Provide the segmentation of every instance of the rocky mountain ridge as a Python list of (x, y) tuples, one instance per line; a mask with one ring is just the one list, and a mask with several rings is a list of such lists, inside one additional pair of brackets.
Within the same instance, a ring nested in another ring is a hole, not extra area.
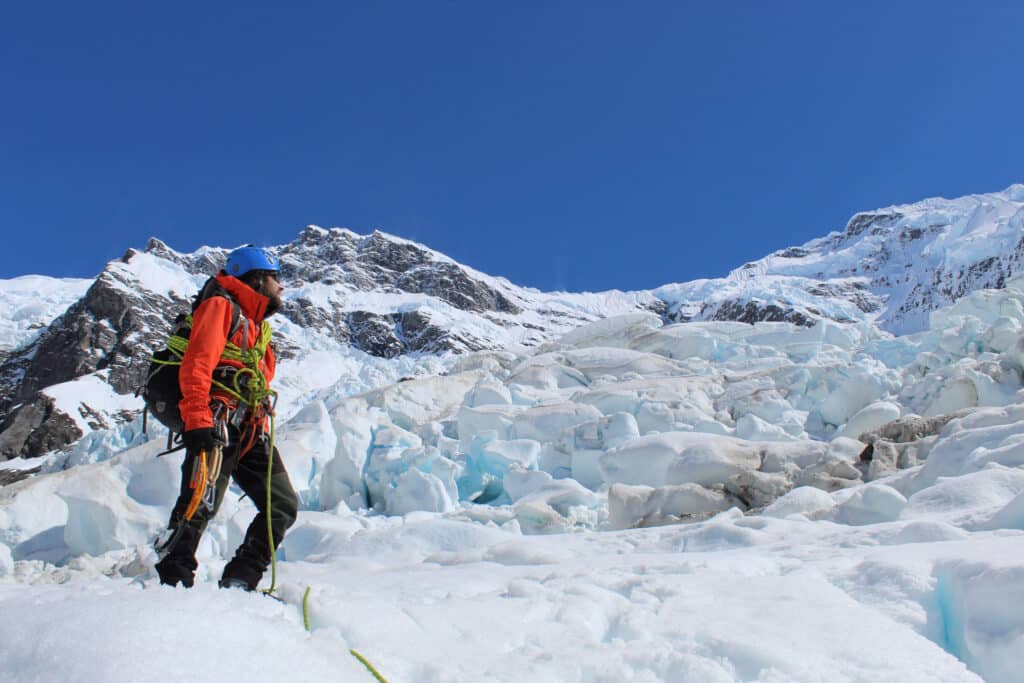
[[(287, 288), (277, 344), (283, 359), (299, 357), (314, 343), (324, 348), (351, 347), (380, 358), (534, 346), (553, 341), (582, 324), (601, 318), (638, 312), (655, 313), (667, 323), (694, 321), (786, 321), (809, 327), (819, 319), (874, 323), (897, 334), (920, 330), (929, 312), (979, 288), (999, 287), (1020, 268), (1024, 252), (1024, 185), (1015, 185), (1002, 192), (950, 200), (936, 199), (854, 215), (844, 229), (742, 266), (724, 278), (686, 282), (640, 292), (544, 293), (480, 273), (420, 244), (379, 232), (363, 236), (346, 229), (308, 227), (292, 242), (272, 249), (280, 259)], [(208, 246), (184, 255), (154, 237), (142, 251), (131, 249), (109, 264), (81, 296), (56, 318), (37, 321), (43, 331), (19, 347), (5, 350), (0, 367), (0, 458), (39, 455), (72, 443), (88, 431), (135, 417), (131, 410), (100, 416), (83, 401), (70, 413), (55, 402), (52, 387), (84, 377), (94, 376), (118, 395), (130, 395), (142, 380), (151, 350), (160, 343), (176, 313), (184, 309), (204, 281), (222, 266), (228, 249)]]

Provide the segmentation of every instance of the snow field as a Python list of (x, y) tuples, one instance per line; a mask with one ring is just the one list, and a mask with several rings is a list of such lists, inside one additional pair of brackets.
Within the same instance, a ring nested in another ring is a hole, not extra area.
[(91, 283), (90, 279), (56, 278), (30, 275), (0, 281), (0, 309), (6, 313), (0, 320), (0, 352), (10, 352), (29, 344), (43, 329), (83, 295)]
[[(340, 357), (319, 377), (300, 359), (281, 370), (292, 404), (275, 431), (303, 509), (279, 552), (282, 592), (290, 604), (212, 590), (254, 510), (232, 490), (200, 546), (198, 586), (192, 593), (155, 586), (148, 544), (166, 521), (176, 490), (180, 455), (154, 457), (164, 444), (127, 429), (94, 436), (47, 464), (48, 473), (0, 489), (0, 601), (11, 618), (0, 625), (0, 675), (6, 680), (147, 680), (132, 647), (145, 631), (154, 635), (142, 648), (166, 681), (186, 678), (191, 625), (247, 655), (236, 661), (207, 661), (211, 679), (230, 673), (256, 680), (321, 679), (370, 680), (345, 650), (356, 646), (392, 681), (529, 680), (548, 681), (1012, 681), (1024, 665), (1024, 619), (1016, 608), (1024, 560), (1024, 442), (1021, 348), (1013, 332), (1024, 328), (1019, 280), (1004, 291), (975, 293), (933, 318), (930, 331), (896, 339), (869, 326), (705, 323), (660, 327), (655, 317), (635, 315), (593, 323), (535, 352), (488, 352), (447, 359), (360, 365), (357, 356)], [(297, 604), (306, 585), (312, 586), (313, 635), (303, 634)], [(214, 653), (205, 641), (194, 652)]]

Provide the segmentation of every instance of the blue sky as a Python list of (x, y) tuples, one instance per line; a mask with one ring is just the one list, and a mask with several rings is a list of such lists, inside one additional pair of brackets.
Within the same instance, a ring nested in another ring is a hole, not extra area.
[(1024, 4), (1011, 2), (433, 2), (8, 3), (0, 14), (0, 275), (94, 276), (111, 259), (157, 235), (182, 252), (204, 245), (285, 244), (309, 223), (367, 233), (376, 228), (425, 243), (475, 268), (541, 289), (635, 289), (723, 274), (746, 261), (840, 228), (853, 212), (919, 199), (999, 190), (1024, 179)]

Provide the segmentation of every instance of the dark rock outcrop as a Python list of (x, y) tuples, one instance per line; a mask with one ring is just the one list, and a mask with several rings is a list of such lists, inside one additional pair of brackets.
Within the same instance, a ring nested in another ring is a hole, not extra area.
[(53, 399), (40, 394), (31, 401), (19, 405), (7, 415), (0, 425), (0, 458), (7, 459), (18, 457), (33, 457), (42, 455), (52, 450), (61, 448), (84, 436), (73, 419), (56, 409)]
[(758, 322), (788, 322), (807, 327), (813, 326), (817, 320), (794, 308), (785, 308), (776, 304), (751, 301), (742, 302), (728, 301), (717, 307), (711, 315), (704, 318), (717, 321), (732, 321), (743, 322), (752, 324)]

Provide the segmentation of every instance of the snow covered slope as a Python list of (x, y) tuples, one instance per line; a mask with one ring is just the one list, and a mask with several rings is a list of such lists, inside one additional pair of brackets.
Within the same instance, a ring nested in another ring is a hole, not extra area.
[[(240, 678), (256, 681), (372, 680), (347, 651), (357, 647), (392, 681), (949, 681), (1010, 683), (1024, 666), (1024, 459), (1024, 279), (1017, 278), (932, 313), (928, 331), (896, 338), (868, 323), (666, 323), (656, 314), (636, 313), (595, 321), (535, 349), (489, 350), (445, 357), (378, 359), (379, 369), (357, 379), (341, 368), (339, 382), (288, 397), (297, 407), (280, 418), (276, 438), (300, 497), (300, 516), (278, 553), (280, 603), (214, 587), (255, 509), (232, 489), (200, 548), (198, 586), (190, 592), (156, 585), (149, 542), (164, 524), (176, 492), (180, 455), (156, 458), (162, 440), (145, 441), (133, 423), (83, 439), (71, 453), (38, 459), (45, 472), (0, 489), (0, 676), (5, 680), (132, 681)], [(308, 585), (312, 633), (304, 635), (299, 604)], [(398, 362), (410, 363), (406, 381), (383, 380)]]
[(672, 285), (656, 290), (655, 294), (671, 303), (671, 314), (677, 320), (785, 320), (805, 324), (822, 317), (838, 320), (871, 320), (897, 335), (925, 329), (928, 313), (978, 289), (1002, 287), (1007, 278), (1020, 272), (1024, 255), (1024, 185), (1014, 185), (1001, 192), (968, 196), (951, 200), (937, 198), (855, 214), (842, 232), (835, 232), (800, 246), (787, 248), (733, 271), (727, 278)]
[(31, 343), (51, 322), (84, 294), (91, 281), (83, 279), (64, 278), (60, 279), (37, 275), (31, 275), (0, 281), (0, 310), (3, 314), (0, 318), (0, 361), (8, 353)]

